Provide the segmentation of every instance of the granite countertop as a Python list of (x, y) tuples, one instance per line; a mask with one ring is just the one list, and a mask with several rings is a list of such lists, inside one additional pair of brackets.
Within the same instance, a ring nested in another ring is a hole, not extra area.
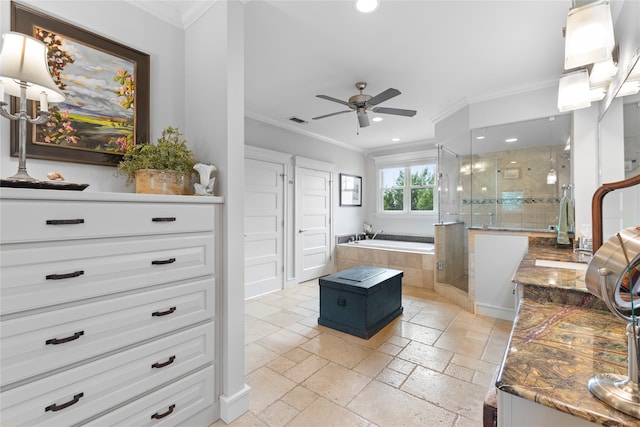
[(610, 426), (640, 426), (640, 420), (623, 413), (604, 403), (591, 394), (587, 386), (589, 378), (599, 373), (613, 373), (627, 375), (627, 348), (626, 323), (612, 314), (601, 301), (586, 290), (584, 283), (585, 271), (535, 266), (535, 259), (546, 259), (577, 262), (577, 256), (571, 250), (540, 246), (530, 246), (529, 252), (523, 259), (513, 279), (521, 289), (520, 303), (503, 363), (496, 384), (500, 390), (601, 425)]
[(575, 289), (580, 289), (587, 293), (584, 277), (586, 272), (582, 270), (575, 270), (562, 268), (540, 267), (535, 265), (535, 260), (540, 259), (557, 261), (576, 262), (580, 262), (577, 255), (570, 249), (560, 249), (550, 246), (544, 246), (529, 246), (529, 252), (523, 258), (513, 278), (513, 282), (522, 285), (530, 285), (546, 287), (550, 286), (555, 287)]

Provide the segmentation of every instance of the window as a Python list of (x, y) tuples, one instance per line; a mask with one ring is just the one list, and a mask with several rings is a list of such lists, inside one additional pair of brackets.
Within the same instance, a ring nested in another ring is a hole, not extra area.
[(379, 168), (381, 203), (381, 212), (392, 212), (405, 213), (428, 212), (433, 211), (435, 202), (434, 198), (436, 178), (436, 166), (435, 161), (423, 161), (416, 164), (384, 167)]

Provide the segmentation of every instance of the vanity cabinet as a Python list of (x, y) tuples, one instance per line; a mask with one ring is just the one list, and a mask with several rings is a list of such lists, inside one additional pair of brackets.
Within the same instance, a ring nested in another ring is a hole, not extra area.
[(1, 235), (0, 252), (1, 281), (0, 286), (0, 425), (144, 425), (161, 420), (164, 425), (209, 425), (218, 418), (217, 402), (219, 398), (216, 373), (219, 350), (216, 305), (220, 198), (214, 197), (147, 195), (2, 188), (0, 192)]

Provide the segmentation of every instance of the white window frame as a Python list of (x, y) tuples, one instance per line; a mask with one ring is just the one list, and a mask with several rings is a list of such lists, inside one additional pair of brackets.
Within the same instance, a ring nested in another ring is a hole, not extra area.
[[(376, 188), (376, 214), (384, 216), (432, 216), (437, 213), (439, 201), (439, 194), (437, 190), (437, 184), (438, 170), (437, 157), (438, 153), (436, 149), (416, 152), (374, 157), (374, 161), (376, 168), (377, 181)], [(404, 209), (401, 211), (385, 211), (383, 208), (383, 193), (381, 173), (381, 169), (392, 168), (407, 168), (407, 173), (411, 166), (422, 165), (425, 164), (431, 164), (435, 165), (435, 171), (436, 181), (433, 186), (434, 195), (433, 200), (433, 210), (425, 211), (411, 211), (411, 188), (410, 173), (406, 175), (404, 191)]]

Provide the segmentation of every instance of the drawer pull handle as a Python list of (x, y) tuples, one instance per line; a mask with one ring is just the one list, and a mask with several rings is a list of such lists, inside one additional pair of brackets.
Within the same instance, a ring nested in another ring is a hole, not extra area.
[(80, 270), (71, 273), (61, 274), (54, 274), (46, 275), (46, 280), (59, 280), (78, 277), (84, 274), (84, 270)]
[(63, 219), (59, 220), (46, 220), (46, 224), (49, 225), (71, 225), (82, 224), (84, 223), (84, 219)]
[(60, 405), (56, 404), (53, 404), (45, 408), (45, 412), (47, 411), (51, 411), (55, 412), (66, 408), (77, 403), (84, 395), (83, 393), (79, 393), (74, 396), (73, 399), (65, 403)]
[(152, 368), (162, 368), (172, 364), (175, 360), (176, 356), (174, 355), (175, 356), (171, 356), (166, 362), (162, 363), (154, 363), (152, 366)]
[(168, 258), (170, 259), (162, 260), (155, 260), (150, 263), (153, 265), (164, 265), (174, 263), (176, 260), (176, 258)]
[(177, 218), (173, 217), (154, 217), (153, 219), (152, 217), (152, 222), (175, 222)]
[(161, 419), (171, 414), (174, 410), (176, 405), (174, 404), (172, 404), (165, 413), (162, 414), (156, 413), (151, 416), (152, 419)]
[(337, 300), (337, 305), (342, 307), (346, 306), (346, 301), (344, 297), (340, 296)]
[(59, 339), (58, 338), (50, 339), (46, 341), (46, 345), (56, 345), (65, 343), (79, 339), (83, 334), (84, 336), (84, 331), (79, 331), (68, 337)]
[(167, 310), (162, 312), (161, 311), (157, 311), (152, 313), (152, 317), (159, 317), (171, 314), (175, 312), (176, 311), (176, 307), (174, 306)]

